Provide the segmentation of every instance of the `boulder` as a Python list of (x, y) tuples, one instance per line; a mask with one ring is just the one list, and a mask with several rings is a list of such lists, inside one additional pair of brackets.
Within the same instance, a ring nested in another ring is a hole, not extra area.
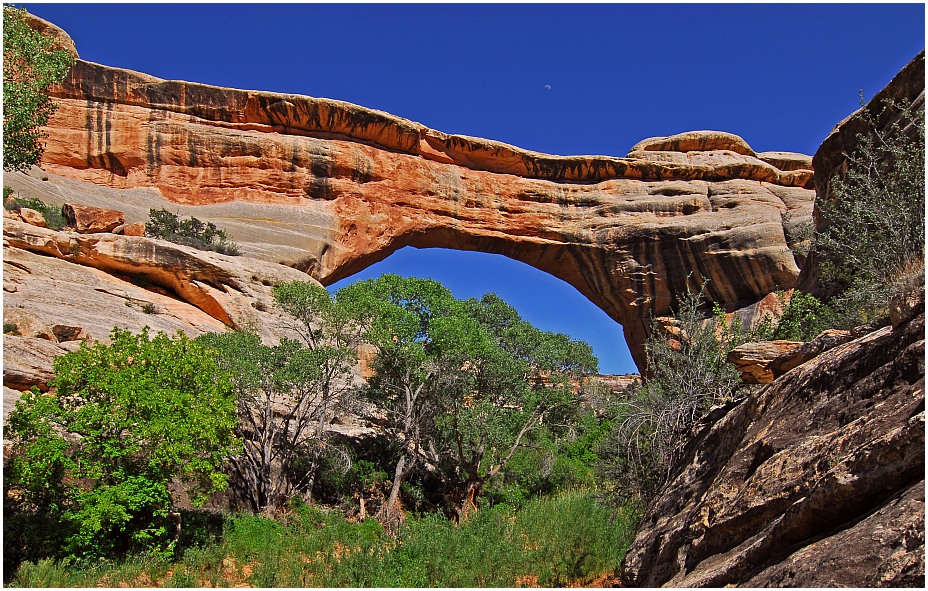
[(112, 230), (112, 233), (127, 236), (145, 236), (145, 223), (132, 223), (130, 224), (125, 224), (118, 226)]
[(73, 203), (67, 203), (62, 206), (62, 213), (68, 226), (79, 233), (84, 234), (109, 232), (125, 222), (124, 214), (120, 211)]
[(775, 360), (804, 344), (800, 342), (781, 340), (746, 343), (732, 349), (726, 358), (740, 372), (742, 381), (751, 384), (766, 384), (774, 381), (774, 374), (769, 365)]
[(47, 223), (42, 213), (32, 209), (23, 207), (19, 209), (19, 215), (23, 221), (29, 224), (40, 227), (47, 227)]
[(897, 292), (890, 298), (889, 307), (889, 312), (891, 325), (895, 328), (905, 323), (918, 313), (924, 312), (925, 301), (924, 282), (924, 273), (922, 272), (917, 278), (919, 282), (911, 285), (900, 286)]
[(6, 334), (4, 338), (3, 355), (3, 383), (6, 388), (23, 391), (35, 386), (44, 391), (48, 389), (48, 382), (54, 377), (53, 366), (53, 359), (68, 351), (55, 342), (39, 338)]
[(829, 329), (824, 331), (810, 341), (784, 352), (768, 363), (768, 367), (774, 377), (778, 377), (818, 356), (822, 353), (852, 340), (856, 336), (852, 331)]
[(83, 328), (79, 326), (57, 324), (52, 326), (51, 330), (55, 336), (57, 341), (61, 343), (80, 340), (82, 336), (85, 336)]
[[(275, 343), (283, 336), (296, 337), (272, 307), (251, 305), (256, 302), (272, 301), (271, 288), (284, 281), (314, 281), (293, 268), (244, 257), (232, 257), (144, 237), (122, 236), (109, 233), (84, 234), (40, 228), (9, 220), (4, 226), (4, 281), (10, 284), (4, 303), (4, 312), (15, 319), (28, 315), (49, 339), (67, 342), (76, 339), (106, 340), (113, 326), (121, 326), (136, 331), (146, 325), (173, 334), (179, 329), (192, 336), (236, 327), (257, 326), (263, 338)], [(159, 314), (145, 313), (153, 309)]]

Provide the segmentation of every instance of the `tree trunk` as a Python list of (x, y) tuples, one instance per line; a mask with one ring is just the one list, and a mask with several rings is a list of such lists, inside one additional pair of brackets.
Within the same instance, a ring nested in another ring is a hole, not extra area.
[(404, 520), (404, 516), (399, 505), (399, 494), (401, 485), (408, 473), (407, 463), (409, 463), (408, 456), (401, 456), (396, 466), (393, 480), (388, 498), (378, 511), (376, 517), (388, 532), (394, 533), (396, 529)]
[(467, 520), (470, 515), (477, 511), (476, 499), (482, 488), (482, 482), (468, 481), (465, 488), (462, 500), (455, 509), (457, 520), (459, 523)]

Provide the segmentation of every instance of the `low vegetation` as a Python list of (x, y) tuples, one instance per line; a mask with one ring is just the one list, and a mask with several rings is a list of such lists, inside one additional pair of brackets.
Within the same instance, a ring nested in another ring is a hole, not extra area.
[(231, 240), (226, 232), (211, 222), (204, 222), (194, 217), (183, 219), (176, 214), (163, 209), (150, 209), (149, 218), (145, 225), (146, 235), (203, 250), (207, 250), (229, 255), (236, 256), (241, 254), (238, 245)]
[(10, 583), (11, 587), (182, 586), (343, 587), (500, 587), (580, 585), (606, 581), (624, 554), (634, 532), (635, 512), (626, 506), (615, 515), (596, 501), (588, 491), (578, 490), (532, 500), (517, 513), (503, 504), (479, 513), (458, 526), (438, 513), (409, 518), (395, 537), (388, 534), (376, 520), (350, 521), (337, 514), (301, 504), (276, 520), (253, 515), (216, 516), (202, 520), (213, 525), (189, 534), (181, 557), (175, 560), (149, 555), (137, 555), (120, 560), (91, 563), (44, 560), (24, 564)]
[(48, 205), (39, 199), (19, 196), (7, 187), (4, 187), (4, 208), (11, 211), (18, 211), (22, 208), (26, 208), (34, 210), (40, 213), (44, 218), (48, 227), (55, 230), (61, 230), (67, 225), (60, 206)]

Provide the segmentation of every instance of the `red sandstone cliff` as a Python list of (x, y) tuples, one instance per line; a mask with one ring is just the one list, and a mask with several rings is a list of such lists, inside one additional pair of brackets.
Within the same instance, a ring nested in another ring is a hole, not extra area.
[(388, 114), (337, 101), (300, 96), (229, 89), (167, 80), (78, 60), (68, 79), (54, 93), (61, 106), (48, 125), (50, 136), (42, 167), (58, 175), (120, 189), (154, 187), (170, 202), (193, 205), (238, 204), (245, 219), (256, 207), (270, 205), (292, 209), (308, 220), (292, 243), (304, 252), (296, 261), (289, 251), (277, 259), (302, 268), (325, 285), (350, 275), (404, 246), (453, 248), (498, 253), (524, 262), (566, 280), (623, 325), (635, 360), (641, 365), (649, 315), (664, 313), (679, 294), (708, 278), (707, 294), (730, 310), (752, 304), (773, 291), (792, 287), (800, 270), (788, 243), (785, 226), (810, 220), (813, 195), (810, 157), (786, 153), (756, 154), (740, 137), (720, 132), (694, 132), (639, 142), (626, 157), (545, 155), (492, 141), (446, 134)]

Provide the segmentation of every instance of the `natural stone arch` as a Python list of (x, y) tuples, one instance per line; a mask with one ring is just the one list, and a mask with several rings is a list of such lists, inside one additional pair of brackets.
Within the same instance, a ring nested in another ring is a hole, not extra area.
[(240, 202), (243, 217), (263, 203), (296, 206), (312, 221), (302, 226), (298, 245), (304, 253), (298, 266), (326, 285), (347, 277), (404, 246), (456, 248), (502, 254), (565, 280), (621, 324), (638, 367), (644, 366), (643, 346), (651, 316), (666, 313), (677, 296), (707, 280), (706, 295), (729, 310), (755, 303), (774, 290), (792, 288), (800, 271), (787, 238), (789, 227), (810, 221), (813, 196), (810, 157), (788, 153), (756, 153), (739, 136), (719, 132), (694, 132), (639, 142), (625, 158), (605, 156), (551, 156), (487, 140), (445, 134), (385, 113), (326, 99), (227, 89), (155, 78), (141, 74), (78, 61), (70, 76), (55, 92), (61, 106), (49, 124), (50, 137), (42, 165), (52, 173), (119, 188), (155, 186), (168, 201), (193, 205)]

